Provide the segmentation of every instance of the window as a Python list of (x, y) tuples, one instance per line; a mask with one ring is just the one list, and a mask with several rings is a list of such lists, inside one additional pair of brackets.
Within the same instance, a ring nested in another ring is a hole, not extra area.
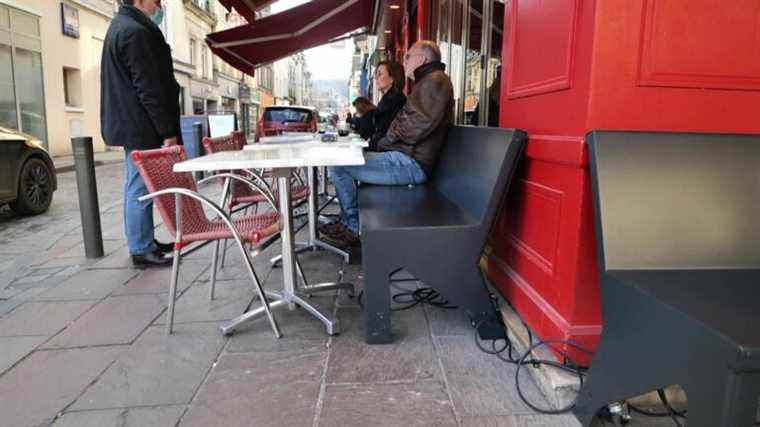
[(67, 107), (82, 107), (82, 98), (81, 75), (80, 71), (78, 69), (68, 68), (63, 68), (64, 90), (65, 103)]
[(196, 65), (196, 43), (194, 39), (190, 38), (189, 42), (190, 60), (190, 64), (192, 65)]
[(205, 47), (201, 47), (201, 77), (203, 78), (207, 78), (207, 68), (208, 66), (207, 51)]
[(192, 98), (193, 110), (193, 114), (196, 115), (200, 115), (205, 114), (205, 111), (204, 100), (200, 98)]
[(39, 17), (4, 5), (0, 3), (0, 123), (33, 135), (42, 141), (47, 147), (47, 134), (45, 104), (43, 88), (41, 45)]

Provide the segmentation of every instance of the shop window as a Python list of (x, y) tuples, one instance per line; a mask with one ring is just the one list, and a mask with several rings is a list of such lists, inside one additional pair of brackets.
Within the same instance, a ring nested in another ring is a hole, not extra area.
[(67, 107), (73, 107), (78, 108), (82, 107), (82, 94), (81, 75), (80, 70), (72, 68), (63, 68), (64, 90), (65, 103)]
[(192, 99), (193, 109), (193, 114), (197, 115), (201, 115), (205, 114), (205, 111), (204, 100), (199, 98), (194, 98)]
[(45, 104), (43, 88), (41, 44), (39, 20), (37, 16), (0, 4), (0, 124), (31, 134), (41, 140), (43, 145), (47, 146), (47, 134)]

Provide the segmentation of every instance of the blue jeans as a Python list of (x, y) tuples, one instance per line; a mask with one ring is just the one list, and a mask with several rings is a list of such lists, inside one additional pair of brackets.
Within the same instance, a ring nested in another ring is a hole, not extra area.
[(141, 202), (138, 198), (149, 193), (145, 184), (137, 169), (132, 162), (129, 151), (125, 151), (126, 158), (125, 163), (126, 167), (124, 193), (124, 216), (125, 232), (129, 251), (131, 255), (137, 255), (149, 253), (156, 250), (154, 239), (153, 204), (152, 200)]
[(359, 226), (358, 192), (356, 182), (381, 185), (399, 185), (420, 184), (425, 182), (427, 178), (425, 173), (416, 160), (400, 152), (392, 151), (379, 153), (367, 151), (364, 155), (366, 163), (360, 166), (339, 166), (329, 168), (329, 176), (334, 186), (342, 211), (341, 221), (352, 231), (358, 234)]

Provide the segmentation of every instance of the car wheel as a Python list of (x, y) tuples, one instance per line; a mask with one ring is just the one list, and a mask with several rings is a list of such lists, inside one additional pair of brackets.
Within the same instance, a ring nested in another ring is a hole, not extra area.
[(10, 203), (10, 207), (17, 213), (23, 215), (35, 215), (45, 212), (49, 207), (52, 200), (53, 190), (53, 183), (52, 172), (46, 163), (42, 160), (38, 158), (31, 158), (26, 161), (21, 169), (19, 180), (18, 194), (16, 200)]

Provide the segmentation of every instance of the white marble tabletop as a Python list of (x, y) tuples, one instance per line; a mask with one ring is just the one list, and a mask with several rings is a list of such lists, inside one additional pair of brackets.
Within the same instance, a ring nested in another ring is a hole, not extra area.
[(328, 143), (310, 144), (306, 145), (296, 144), (278, 144), (271, 148), (262, 150), (223, 151), (191, 159), (175, 164), (173, 170), (179, 172), (209, 171), (239, 169), (280, 168), (292, 168), (305, 167), (363, 165), (365, 162), (361, 147)]
[(307, 134), (305, 135), (287, 135), (266, 137), (262, 137), (258, 143), (249, 143), (242, 148), (245, 150), (254, 150), (269, 149), (273, 147), (285, 145), (292, 146), (311, 146), (315, 145), (352, 146), (364, 148), (368, 147), (369, 143), (361, 138), (357, 135), (351, 135), (343, 137), (339, 137), (338, 141), (330, 142), (322, 142), (319, 134)]

